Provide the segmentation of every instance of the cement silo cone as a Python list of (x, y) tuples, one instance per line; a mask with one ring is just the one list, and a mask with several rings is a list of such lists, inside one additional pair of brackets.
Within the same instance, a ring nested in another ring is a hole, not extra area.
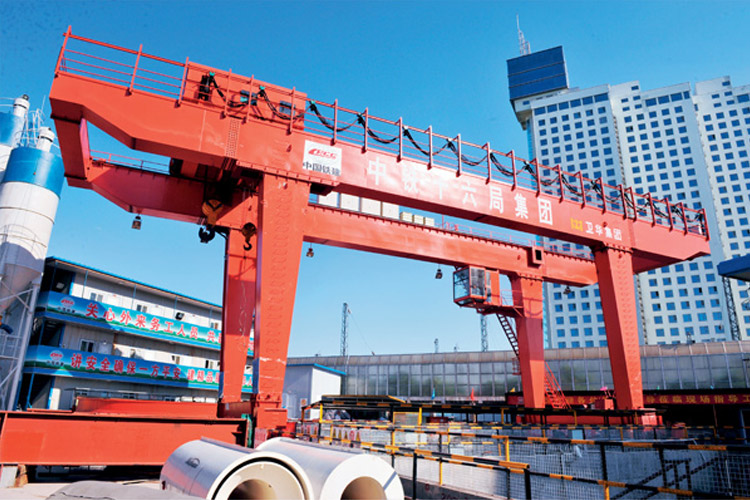
[(8, 112), (0, 113), (0, 180), (1, 180), (7, 164), (11, 151), (20, 144), (27, 117), (29, 106), (28, 96), (25, 95), (14, 100)]
[(12, 150), (0, 187), (0, 315), (9, 306), (8, 301), (3, 299), (16, 294), (27, 288), (29, 284), (41, 275), (63, 183), (64, 171), (60, 158), (48, 150), (54, 136), (49, 129), (42, 129), (36, 147), (18, 147)]

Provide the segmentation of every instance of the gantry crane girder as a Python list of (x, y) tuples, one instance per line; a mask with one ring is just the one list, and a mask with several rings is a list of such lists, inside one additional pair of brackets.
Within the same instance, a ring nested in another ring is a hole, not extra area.
[[(709, 253), (705, 213), (574, 174), (482, 146), (404, 125), (402, 120), (390, 121), (310, 99), (303, 93), (190, 62), (180, 63), (72, 35), (69, 28), (58, 59), (50, 99), (69, 184), (96, 191), (131, 212), (211, 225), (228, 230), (224, 294), (221, 402), (238, 402), (251, 318), (255, 312), (255, 396), (253, 403), (257, 429), (269, 429), (285, 423), (280, 402), (302, 240), (456, 265), (477, 265), (507, 273), (525, 311), (517, 323), (525, 401), (528, 406), (544, 406), (543, 365), (542, 281), (578, 285), (599, 282), (618, 403), (623, 409), (643, 407), (633, 274)], [(581, 244), (593, 250), (593, 259), (467, 235), (309, 204), (310, 194), (326, 194), (332, 190)], [(133, 149), (171, 158), (169, 171), (160, 173), (126, 167), (113, 159), (92, 153), (88, 141), (88, 122)]]

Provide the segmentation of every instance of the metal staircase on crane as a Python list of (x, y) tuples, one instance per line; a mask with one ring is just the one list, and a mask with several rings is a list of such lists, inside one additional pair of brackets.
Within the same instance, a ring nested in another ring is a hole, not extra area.
[[(553, 408), (568, 408), (569, 406), (559, 383), (546, 362), (545, 367), (544, 388), (547, 401)], [(518, 343), (516, 332), (506, 316), (498, 313), (496, 315), (513, 351), (516, 356), (513, 361), (514, 374), (520, 374), (520, 361)]]

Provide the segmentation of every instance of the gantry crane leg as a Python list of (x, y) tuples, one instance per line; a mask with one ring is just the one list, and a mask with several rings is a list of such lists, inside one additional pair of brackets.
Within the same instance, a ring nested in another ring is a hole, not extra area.
[[(281, 401), (298, 275), (299, 263), (303, 242), (304, 221), (310, 190), (308, 183), (266, 173), (259, 185), (258, 232), (257, 242), (258, 250), (256, 297), (254, 380), (258, 384), (254, 388), (256, 395), (255, 406), (256, 428), (262, 430), (283, 427), (287, 422), (286, 410), (281, 408)], [(239, 297), (230, 297), (230, 301), (238, 301)], [(255, 435), (262, 440), (264, 436)]]
[[(234, 403), (241, 401), (241, 393), (251, 332), (256, 299), (256, 267), (257, 245), (247, 252), (245, 238), (239, 230), (230, 230), (226, 242), (223, 298), (222, 327), (222, 337), (220, 358), (222, 377), (219, 396), (219, 403)], [(219, 411), (224, 407), (220, 404)]]
[(516, 319), (517, 335), (524, 401), (524, 406), (528, 408), (545, 408), (545, 371), (544, 348), (543, 313), (543, 281), (537, 278), (521, 277), (510, 277), (515, 300), (520, 300), (523, 306), (523, 314)]
[(599, 279), (600, 296), (605, 324), (617, 406), (620, 409), (638, 409), (643, 407), (642, 381), (635, 292), (634, 293), (632, 253), (625, 250), (608, 247), (594, 249), (595, 262)]

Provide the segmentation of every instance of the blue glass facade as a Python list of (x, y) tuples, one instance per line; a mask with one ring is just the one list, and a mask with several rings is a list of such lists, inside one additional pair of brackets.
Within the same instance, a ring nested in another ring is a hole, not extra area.
[(562, 46), (558, 46), (550, 49), (508, 60), (507, 64), (510, 99), (512, 100), (555, 90), (568, 88), (568, 78)]

